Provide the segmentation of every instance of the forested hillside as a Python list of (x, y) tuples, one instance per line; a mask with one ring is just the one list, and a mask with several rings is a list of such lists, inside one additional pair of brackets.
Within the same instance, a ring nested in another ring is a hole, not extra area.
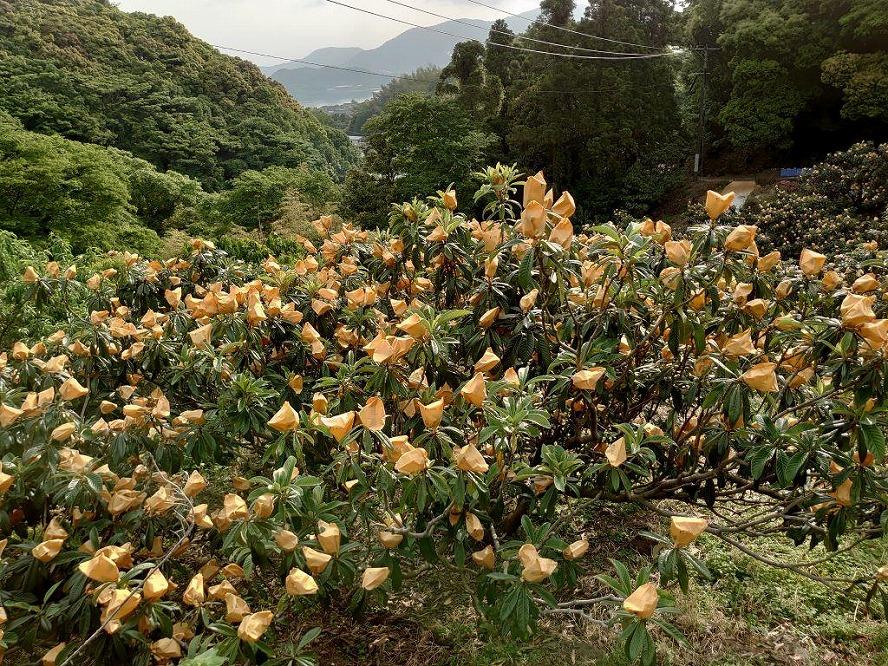
[(156, 251), (159, 243), (156, 231), (164, 219), (170, 217), (179, 206), (196, 205), (203, 192), (197, 181), (177, 173), (162, 174), (145, 161), (118, 150), (25, 131), (17, 120), (0, 113), (0, 228), (12, 231), (23, 238), (41, 239), (52, 233), (74, 240), (77, 251), (92, 246), (103, 248), (127, 247), (146, 252)]
[(409, 93), (424, 93), (429, 94), (435, 91), (441, 69), (430, 67), (428, 68), (420, 68), (413, 72), (407, 77), (392, 80), (381, 87), (371, 98), (356, 105), (352, 114), (348, 128), (348, 134), (359, 135), (364, 134), (364, 124), (371, 118), (379, 114), (388, 102), (402, 95)]
[(303, 164), (341, 175), (357, 157), (345, 134), (324, 125), (293, 101), (282, 87), (266, 78), (254, 64), (224, 55), (194, 37), (177, 21), (140, 13), (124, 13), (105, 0), (0, 0), (0, 109), (21, 120), (26, 129), (42, 133), (56, 133), (70, 139), (124, 149), (164, 170), (171, 169), (196, 177), (209, 190), (221, 189), (225, 181), (248, 169), (260, 169), (273, 165), (296, 167)]
[(206, 192), (198, 180), (174, 171), (161, 172), (148, 162), (124, 151), (23, 130), (20, 122), (0, 111), (0, 228), (43, 246), (51, 233), (68, 241), (75, 252), (121, 248), (156, 255), (162, 248), (161, 234), (172, 235), (167, 240), (173, 244), (183, 231), (224, 237), (242, 228), (247, 233), (283, 216), (293, 225), (307, 222), (325, 211), (328, 202), (340, 198), (336, 184), (324, 171), (305, 167), (292, 168), (277, 166), (241, 172), (222, 193)]

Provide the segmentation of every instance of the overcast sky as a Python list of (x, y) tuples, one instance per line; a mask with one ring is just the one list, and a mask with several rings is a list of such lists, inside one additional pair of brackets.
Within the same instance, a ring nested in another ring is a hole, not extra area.
[[(373, 48), (410, 27), (364, 14), (320, 0), (117, 0), (118, 7), (126, 11), (142, 11), (176, 18), (198, 37), (212, 43), (288, 57), (303, 57), (315, 49), (326, 46), (355, 46)], [(398, 0), (450, 17), (492, 19), (505, 17), (503, 13), (473, 4), (465, 0)], [(433, 25), (443, 20), (380, 0), (342, 0), (349, 4), (422, 25)], [(513, 12), (519, 12), (538, 7), (537, 0), (482, 0), (485, 4), (496, 5)], [(245, 56), (260, 64), (275, 64), (275, 60)]]

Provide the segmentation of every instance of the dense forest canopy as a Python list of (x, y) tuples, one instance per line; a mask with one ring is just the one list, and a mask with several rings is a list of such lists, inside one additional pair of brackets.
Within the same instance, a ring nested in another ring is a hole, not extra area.
[[(710, 73), (708, 127), (716, 150), (756, 161), (768, 163), (762, 156), (790, 156), (808, 160), (861, 138), (879, 139), (888, 136), (888, 10), (883, 0), (690, 0), (683, 16), (686, 43), (718, 48), (708, 54)], [(695, 52), (684, 73), (701, 70), (703, 54)]]
[[(577, 4), (572, 0), (543, 0), (540, 19), (516, 36), (504, 21), (495, 22), (485, 43), (465, 40), (454, 47), (451, 62), (442, 70), (435, 93), (443, 104), (453, 100), (469, 116), (474, 130), (495, 135), (487, 159), (515, 163), (531, 172), (544, 167), (555, 183), (579, 195), (579, 220), (601, 219), (620, 207), (640, 215), (662, 201), (690, 174), (693, 156), (703, 144), (703, 172), (752, 172), (764, 167), (809, 164), (858, 140), (884, 140), (888, 133), (888, 10), (877, 0), (691, 0), (680, 13), (669, 0), (596, 0), (587, 4), (580, 20), (575, 20)], [(640, 53), (653, 57), (636, 59), (596, 60), (588, 54), (601, 56)], [(396, 124), (388, 136), (393, 146), (408, 128)], [(551, 51), (561, 55), (526, 52), (514, 47)], [(414, 167), (434, 171), (434, 163)]]
[(92, 248), (104, 250), (122, 247), (154, 255), (162, 248), (160, 236), (181, 230), (220, 237), (242, 228), (245, 232), (266, 228), (271, 221), (286, 217), (290, 223), (307, 225), (310, 220), (327, 211), (328, 202), (339, 200), (338, 186), (325, 171), (300, 167), (271, 166), (261, 170), (247, 169), (229, 182), (226, 190), (216, 193), (205, 191), (198, 180), (174, 171), (159, 171), (152, 164), (125, 151), (24, 130), (20, 122), (0, 111), (0, 228), (42, 245), (51, 234), (67, 240), (77, 253)]
[[(681, 180), (689, 142), (679, 113), (678, 92), (674, 83), (679, 64), (677, 56), (665, 56), (635, 61), (575, 59), (523, 52), (495, 45), (542, 48), (541, 41), (579, 47), (631, 52), (633, 47), (605, 44), (536, 21), (524, 34), (537, 42), (520, 41), (502, 20), (493, 24), (486, 44), (472, 40), (455, 45), (451, 63), (442, 70), (436, 91), (437, 105), (456, 105), (468, 120), (470, 129), (493, 138), (473, 162), (465, 166), (470, 173), (488, 161), (514, 162), (532, 172), (544, 165), (555, 183), (576, 193), (581, 205), (578, 216), (582, 221), (620, 206), (642, 211)], [(573, 22), (574, 2), (545, 2), (542, 9), (546, 23), (558, 21), (573, 30), (645, 44), (661, 49), (677, 41), (675, 11), (666, 0), (633, 0), (629, 2), (603, 2), (590, 5), (582, 21)], [(382, 144), (396, 148), (400, 136), (409, 135), (410, 128), (389, 117), (373, 134), (367, 161), (374, 166)], [(427, 162), (412, 169), (434, 173), (438, 160), (451, 161), (444, 147)], [(447, 127), (426, 128), (428, 132), (447, 137)], [(587, 51), (546, 48), (561, 53), (588, 55)], [(425, 183), (441, 189), (449, 182)], [(401, 113), (406, 120), (415, 114)]]
[(176, 20), (140, 13), (124, 13), (105, 0), (30, 0), (23, 2), (0, 0), (0, 109), (21, 120), (26, 129), (44, 133), (55, 133), (75, 140), (120, 148), (155, 164), (161, 170), (172, 169), (199, 179), (207, 189), (221, 189), (225, 181), (248, 169), (260, 169), (272, 165), (297, 167), (303, 164), (341, 175), (357, 156), (346, 135), (323, 124), (292, 100), (281, 86), (265, 77), (254, 64), (220, 54), (211, 46), (193, 37)]
[(74, 240), (77, 251), (84, 251), (89, 245), (105, 249), (124, 246), (146, 252), (157, 251), (159, 241), (156, 231), (178, 208), (196, 205), (204, 192), (198, 182), (176, 173), (161, 174), (151, 164), (122, 151), (23, 130), (18, 121), (0, 112), (0, 229), (7, 229), (24, 238), (42, 239), (53, 233)]

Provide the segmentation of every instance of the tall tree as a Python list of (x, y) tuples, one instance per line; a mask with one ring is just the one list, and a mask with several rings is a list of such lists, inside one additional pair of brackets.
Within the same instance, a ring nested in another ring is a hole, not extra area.
[(484, 66), (489, 76), (495, 76), (502, 85), (503, 91), (501, 102), (498, 114), (488, 118), (488, 126), (499, 138), (499, 154), (505, 156), (508, 152), (508, 147), (505, 140), (507, 129), (507, 121), (510, 111), (512, 100), (505, 91), (520, 74), (521, 60), (520, 53), (510, 48), (504, 48), (498, 45), (512, 46), (515, 42), (515, 35), (504, 20), (500, 19), (494, 22), (490, 30), (486, 44), (484, 59)]
[[(673, 86), (675, 68), (670, 57), (636, 60), (596, 61), (531, 54), (524, 58), (520, 77), (509, 89), (511, 100), (506, 137), (511, 157), (528, 169), (545, 168), (548, 178), (561, 188), (570, 189), (585, 206), (579, 213), (588, 218), (608, 213), (616, 207), (627, 207), (640, 213), (681, 177), (682, 161), (689, 147), (682, 132)], [(603, 0), (591, 3), (577, 28), (579, 32), (659, 47), (668, 43), (672, 24), (673, 8), (667, 0)], [(606, 48), (584, 36), (559, 31), (558, 42), (577, 46)], [(536, 25), (527, 33), (532, 36), (547, 35), (552, 28)], [(617, 50), (619, 46), (607, 42), (607, 50)]]
[(391, 100), (381, 113), (366, 123), (364, 139), (365, 159), (363, 165), (348, 174), (343, 195), (346, 212), (368, 227), (385, 222), (389, 203), (409, 200), (417, 196), (421, 197), (454, 183), (459, 195), (467, 198), (475, 189), (472, 173), (483, 167), (495, 142), (494, 136), (481, 130), (478, 122), (453, 99), (409, 93)]
[[(715, 107), (715, 144), (729, 147), (741, 158), (793, 156), (807, 160), (861, 138), (881, 139), (888, 135), (888, 9), (883, 0), (692, 0), (685, 13), (685, 30), (689, 44), (717, 46), (721, 51), (709, 53), (710, 77), (709, 94)], [(703, 61), (699, 55), (690, 67), (699, 68)]]
[(575, 7), (574, 0), (541, 0), (540, 6), (541, 12), (541, 19), (546, 22), (560, 26), (565, 26), (572, 21), (573, 14)]
[(457, 43), (454, 47), (450, 63), (441, 72), (437, 93), (447, 95), (454, 95), (459, 104), (468, 112), (486, 117), (495, 116), (499, 113), (503, 97), (503, 85), (496, 75), (489, 74), (485, 66), (486, 46), (475, 40)]
[(498, 19), (492, 25), (489, 32), (483, 59), (484, 66), (489, 73), (497, 76), (505, 87), (511, 83), (517, 61), (516, 53), (513, 49), (491, 46), (493, 44), (512, 46), (515, 42), (515, 35), (504, 19)]

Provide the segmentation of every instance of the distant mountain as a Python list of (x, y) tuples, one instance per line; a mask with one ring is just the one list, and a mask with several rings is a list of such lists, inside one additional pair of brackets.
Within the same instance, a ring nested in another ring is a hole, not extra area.
[[(353, 47), (329, 47), (314, 51), (304, 58), (321, 63), (398, 75), (414, 71), (422, 67), (443, 67), (449, 63), (453, 47), (460, 40), (471, 39), (485, 40), (493, 22), (476, 19), (459, 19), (479, 27), (477, 29), (455, 21), (447, 21), (430, 27), (458, 36), (459, 40), (446, 35), (418, 28), (411, 28), (373, 49), (361, 49)], [(390, 79), (383, 77), (333, 69), (283, 63), (262, 69), (270, 76), (283, 84), (293, 97), (306, 106), (318, 106), (338, 104), (353, 100), (360, 101), (368, 99)], [(529, 22), (510, 16), (506, 21), (515, 33), (524, 32)], [(539, 12), (532, 10), (521, 15), (531, 19), (535, 18)]]
[[(303, 58), (307, 60), (332, 65), (343, 65), (353, 58), (366, 50), (359, 47), (324, 47), (313, 51)], [(267, 75), (271, 77), (274, 73), (282, 69), (293, 67), (294, 63), (290, 62), (283, 62), (272, 65), (264, 66), (259, 68)], [(314, 68), (314, 66), (302, 65), (298, 67)]]

